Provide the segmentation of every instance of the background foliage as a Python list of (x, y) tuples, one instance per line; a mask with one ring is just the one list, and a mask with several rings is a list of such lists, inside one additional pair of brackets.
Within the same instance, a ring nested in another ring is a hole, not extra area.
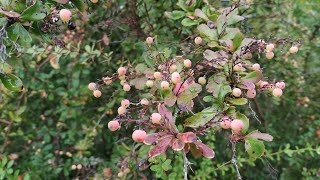
[[(180, 10), (175, 1), (162, 2), (153, 0), (115, 1), (102, 1), (97, 4), (88, 3), (87, 13), (79, 14), (72, 19), (77, 25), (77, 29), (73, 31), (67, 30), (66, 25), (60, 24), (53, 36), (66, 41), (64, 49), (54, 45), (52, 41), (43, 42), (43, 38), (35, 33), (31, 33), (32, 41), (20, 42), (23, 46), (17, 51), (9, 49), (8, 63), (14, 66), (14, 72), (23, 80), (25, 89), (22, 93), (10, 92), (0, 86), (0, 139), (2, 159), (0, 166), (0, 176), (14, 179), (23, 174), (25, 179), (55, 179), (63, 177), (67, 179), (78, 178), (107, 178), (104, 168), (110, 168), (114, 176), (120, 171), (121, 163), (126, 161), (125, 157), (131, 156), (128, 162), (130, 171), (124, 179), (149, 177), (174, 179), (182, 179), (182, 159), (178, 156), (172, 159), (161, 157), (151, 160), (152, 167), (143, 171), (138, 170), (137, 164), (144, 156), (148, 149), (132, 142), (128, 137), (131, 133), (124, 128), (117, 132), (111, 133), (106, 126), (107, 122), (112, 119), (117, 107), (123, 97), (135, 97), (134, 93), (125, 95), (115, 83), (109, 88), (104, 89), (102, 98), (96, 99), (87, 88), (88, 82), (99, 78), (107, 72), (115, 72), (120, 65), (127, 64), (135, 65), (146, 60), (141, 58), (148, 50), (144, 42), (146, 36), (156, 36), (161, 51), (169, 51), (173, 54), (179, 53), (178, 45), (190, 40), (191, 28), (183, 26), (179, 20), (167, 18), (167, 11)], [(247, 19), (240, 24), (245, 34), (272, 41), (272, 38), (290, 37), (295, 40), (299, 39), (302, 45), (298, 54), (294, 55), (277, 56), (269, 62), (264, 58), (254, 57), (255, 61), (260, 63), (268, 76), (284, 80), (287, 87), (283, 97), (279, 100), (262, 94), (249, 103), (257, 113), (263, 125), (256, 123), (255, 127), (274, 136), (273, 142), (266, 144), (267, 153), (264, 157), (253, 162), (249, 160), (244, 152), (238, 154), (243, 179), (317, 179), (320, 175), (319, 163), (320, 152), (319, 145), (320, 141), (319, 92), (320, 73), (318, 57), (320, 51), (319, 36), (320, 6), (317, 0), (265, 0), (256, 2), (243, 14)], [(223, 138), (228, 134), (221, 133), (206, 138), (206, 143), (215, 149), (216, 157), (211, 160), (200, 158), (190, 158), (194, 172), (189, 174), (191, 179), (235, 179), (236, 175), (232, 165), (228, 160), (231, 159), (231, 147)], [(216, 7), (230, 6), (230, 1), (210, 1)], [(72, 165), (82, 164), (82, 169), (72, 170)]]

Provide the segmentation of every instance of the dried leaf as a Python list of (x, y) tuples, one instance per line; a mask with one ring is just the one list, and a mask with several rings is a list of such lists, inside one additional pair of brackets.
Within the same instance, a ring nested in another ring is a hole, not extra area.
[(249, 137), (257, 139), (260, 139), (265, 141), (269, 141), (269, 142), (273, 140), (273, 138), (270, 134), (264, 133), (262, 133), (257, 130), (254, 131), (245, 136), (245, 138), (249, 138)]
[(165, 153), (171, 142), (173, 138), (172, 134), (167, 136), (162, 138), (156, 146), (150, 150), (148, 154), (150, 158), (157, 156), (161, 154)]
[(203, 156), (210, 159), (215, 157), (215, 152), (210, 148), (206, 145), (200, 142), (194, 142), (194, 143), (196, 146), (201, 152)]

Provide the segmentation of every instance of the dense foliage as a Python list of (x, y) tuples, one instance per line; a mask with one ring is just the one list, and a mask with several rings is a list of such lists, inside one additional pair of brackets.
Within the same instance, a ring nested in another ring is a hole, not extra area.
[[(99, 89), (102, 93), (101, 98), (95, 98), (87, 87), (89, 83), (107, 76), (113, 77), (121, 66), (140, 72), (147, 68), (140, 63), (144, 63), (151, 68), (154, 63), (150, 57), (170, 59), (183, 54), (194, 63), (203, 59), (204, 43), (195, 46), (194, 37), (201, 36), (205, 42), (215, 39), (208, 28), (203, 28), (208, 17), (217, 26), (219, 11), (222, 7), (235, 7), (234, 2), (224, 1), (169, 1), (165, 3), (153, 0), (119, 1), (100, 1), (96, 3), (73, 0), (65, 5), (63, 1), (19, 1), (1, 0), (0, 25), (0, 58), (5, 72), (21, 79), (24, 87), (20, 93), (11, 90), (21, 90), (20, 80), (16, 89), (6, 89), (5, 83), (0, 84), (0, 107), (1, 147), (0, 178), (15, 179), (19, 178), (29, 179), (86, 178), (113, 179), (122, 174), (122, 179), (150, 179), (154, 178), (173, 179), (183, 179), (183, 164), (182, 153), (168, 150), (167, 154), (148, 159), (147, 155), (151, 147), (133, 142), (131, 136), (134, 126), (123, 124), (119, 131), (113, 132), (108, 131), (108, 122), (114, 119), (121, 101), (125, 98), (139, 102), (139, 96), (147, 98), (146, 94), (136, 91), (134, 87), (128, 92), (123, 91), (120, 81)], [(237, 162), (243, 179), (315, 179), (319, 178), (320, 132), (319, 105), (317, 101), (320, 95), (317, 89), (319, 85), (319, 64), (317, 57), (319, 51), (319, 29), (320, 11), (317, 0), (307, 2), (300, 0), (268, 0), (264, 1), (241, 1), (238, 12), (245, 19), (238, 19), (232, 27), (241, 29), (241, 34), (236, 31), (231, 39), (239, 41), (240, 45), (244, 37), (252, 37), (270, 42), (278, 42), (274, 51), (275, 57), (268, 61), (263, 54), (254, 53), (251, 62), (260, 64), (269, 82), (285, 81), (286, 88), (281, 98), (274, 97), (269, 93), (259, 93), (239, 110), (250, 119), (250, 131), (257, 130), (271, 134), (274, 138), (272, 142), (265, 143), (266, 151), (252, 158), (252, 154), (245, 152), (243, 142), (237, 145)], [(201, 136), (201, 140), (215, 152), (215, 159), (187, 156), (193, 171), (188, 172), (190, 179), (235, 179), (238, 175), (232, 163), (232, 143), (228, 142), (231, 131), (222, 131), (216, 127), (207, 131), (207, 136)], [(73, 15), (70, 22), (55, 21), (61, 9), (70, 9)], [(295, 54), (286, 53), (292, 45), (299, 45), (299, 53)], [(194, 107), (199, 112), (203, 105), (196, 99)], [(144, 41), (148, 37), (155, 37), (154, 43), (149, 45)], [(206, 98), (206, 105), (214, 97), (202, 96), (194, 96), (200, 99)], [(230, 48), (235, 52), (238, 48)], [(192, 117), (190, 113), (184, 117)], [(143, 81), (132, 85), (137, 86)], [(199, 18), (194, 18), (195, 13)]]

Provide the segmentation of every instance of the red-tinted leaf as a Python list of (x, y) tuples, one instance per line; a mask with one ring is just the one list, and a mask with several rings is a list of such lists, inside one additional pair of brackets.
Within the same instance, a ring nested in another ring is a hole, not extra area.
[(162, 136), (158, 133), (154, 133), (147, 135), (147, 136), (144, 142), (144, 143), (148, 145), (151, 145), (157, 141), (158, 141), (158, 139)]
[(190, 150), (190, 144), (185, 144), (184, 149), (186, 154), (188, 154)]
[(255, 87), (254, 83), (251, 81), (243, 81), (241, 85), (238, 87), (245, 89), (254, 89)]
[(181, 140), (182, 142), (187, 143), (191, 143), (195, 141), (196, 139), (196, 134), (192, 132), (187, 132), (183, 133), (179, 133), (177, 136), (177, 138)]
[(266, 141), (272, 141), (273, 139), (273, 138), (270, 134), (264, 133), (262, 133), (257, 130), (255, 131), (254, 131), (245, 136), (245, 138), (251, 137), (256, 139), (260, 139)]
[(181, 82), (176, 84), (173, 92), (175, 92), (173, 93), (177, 95), (179, 94), (186, 90), (189, 86), (190, 84), (194, 83), (194, 82), (193, 78), (188, 78), (188, 79), (183, 82), (183, 83)]
[(183, 149), (185, 145), (185, 143), (178, 139), (174, 139), (172, 142), (172, 149), (176, 151), (179, 151)]
[(158, 109), (158, 111), (162, 116), (163, 117), (170, 122), (173, 120), (173, 117), (171, 112), (166, 108), (164, 104), (159, 104)]
[(194, 142), (194, 143), (201, 152), (203, 156), (210, 159), (215, 157), (215, 152), (210, 148), (206, 145), (200, 142)]
[(174, 92), (170, 92), (170, 94), (165, 97), (164, 102), (167, 106), (172, 107), (174, 104), (175, 106), (176, 100), (177, 102), (177, 97), (172, 93)]
[(189, 148), (190, 146), (190, 150), (193, 155), (193, 156), (198, 157), (199, 157), (203, 154), (202, 153), (194, 144), (190, 144)]
[(161, 137), (161, 141), (160, 139), (159, 142), (155, 147), (150, 150), (148, 154), (150, 158), (157, 156), (161, 154), (165, 153), (171, 142), (173, 138), (173, 136), (171, 135), (167, 135), (169, 136), (166, 136), (162, 138)]

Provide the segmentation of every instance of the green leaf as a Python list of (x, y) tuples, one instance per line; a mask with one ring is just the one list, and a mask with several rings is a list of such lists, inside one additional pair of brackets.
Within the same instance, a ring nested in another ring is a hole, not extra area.
[(247, 99), (245, 98), (237, 98), (235, 99), (228, 99), (228, 103), (229, 102), (234, 105), (243, 105), (247, 104)]
[(214, 100), (214, 97), (212, 96), (205, 96), (203, 99), (204, 102), (210, 102)]
[(190, 117), (185, 120), (185, 126), (190, 127), (196, 128), (202, 126), (212, 119), (216, 114), (215, 112), (200, 112)]
[(263, 142), (259, 140), (252, 138), (246, 138), (245, 141), (245, 149), (246, 151), (249, 155), (250, 159), (254, 159), (254, 160), (261, 157), (263, 154), (265, 150), (265, 147)]
[(218, 35), (216, 30), (215, 29), (211, 29), (205, 24), (200, 24), (197, 28), (197, 29), (200, 33), (200, 34), (205, 36), (209, 38), (211, 40), (217, 40)]
[(7, 165), (7, 168), (11, 168), (14, 162), (14, 160), (10, 160)]
[(199, 22), (195, 20), (191, 20), (190, 18), (184, 18), (181, 23), (182, 25), (187, 27), (199, 24)]
[(244, 20), (244, 17), (238, 15), (238, 11), (239, 13), (238, 9), (236, 9), (232, 11), (227, 17), (227, 25), (231, 25), (243, 20)]
[(185, 4), (185, 0), (179, 0), (178, 2), (178, 6), (185, 11), (188, 11), (188, 7), (186, 3)]
[(221, 34), (224, 30), (226, 27), (226, 16), (222, 15), (220, 15), (217, 20), (217, 30), (218, 34)]
[(164, 101), (165, 105), (168, 105), (166, 106), (170, 107), (174, 106), (177, 100), (177, 98), (171, 90), (170, 93), (165, 97)]
[(23, 24), (17, 23), (13, 24), (15, 25), (11, 25), (8, 29), (8, 34), (9, 38), (13, 41), (17, 41), (19, 39), (24, 42), (31, 42), (32, 40), (32, 39), (29, 33), (22, 25)]
[(233, 91), (232, 90), (230, 86), (226, 84), (221, 84), (219, 90), (218, 97), (218, 101), (219, 105), (222, 105), (224, 101), (225, 96), (229, 93)]
[(83, 12), (84, 10), (85, 12), (86, 7), (84, 2), (81, 0), (70, 0), (79, 10)]
[(236, 34), (240, 33), (240, 30), (237, 28), (226, 28), (226, 35), (222, 38), (223, 40), (232, 39), (236, 36)]
[(236, 34), (233, 39), (233, 49), (234, 51), (238, 49), (240, 46), (242, 42), (242, 41), (244, 38), (243, 34), (240, 32), (236, 33)]
[(251, 72), (247, 74), (245, 75), (247, 76), (242, 77), (241, 80), (242, 82), (247, 81), (254, 83), (256, 83), (262, 79), (262, 73), (259, 71), (253, 71), (255, 72)]
[(36, 3), (29, 7), (25, 10), (22, 13), (20, 19), (30, 21), (36, 21), (44, 19), (46, 16), (46, 14), (38, 12), (40, 11), (42, 7), (42, 3), (39, 1), (36, 2)]
[(194, 13), (194, 15), (205, 20), (206, 21), (210, 20), (208, 18), (202, 10), (198, 9), (196, 9)]
[(180, 19), (184, 17), (186, 13), (184, 11), (180, 11), (174, 10), (176, 11), (171, 11), (173, 12), (169, 13), (168, 17), (171, 19), (175, 20)]

